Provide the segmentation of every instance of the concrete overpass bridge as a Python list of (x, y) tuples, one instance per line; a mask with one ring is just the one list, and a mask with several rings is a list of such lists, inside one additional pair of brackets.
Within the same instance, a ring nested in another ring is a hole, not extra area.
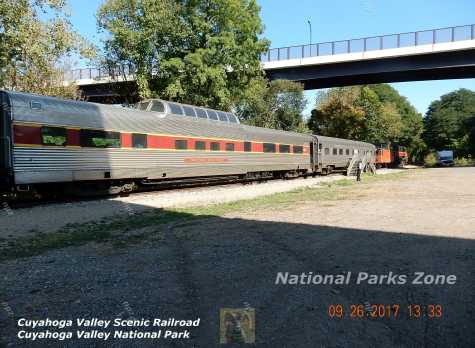
[[(305, 89), (312, 89), (375, 83), (466, 78), (475, 78), (475, 24), (468, 25), (353, 39), (277, 48), (271, 49), (261, 57), (262, 67), (270, 79), (287, 79), (303, 83)], [(116, 71), (94, 68), (73, 70), (66, 80), (75, 82), (90, 101), (100, 101), (123, 94), (119, 89), (126, 90), (133, 88), (133, 68), (120, 69), (121, 75)]]

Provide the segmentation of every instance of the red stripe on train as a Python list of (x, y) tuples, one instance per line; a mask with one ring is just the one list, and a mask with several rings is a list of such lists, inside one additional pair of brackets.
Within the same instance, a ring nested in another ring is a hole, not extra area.
[(18, 125), (13, 125), (13, 139), (14, 143), (28, 144), (37, 145), (42, 145), (41, 138), (41, 128), (37, 127), (26, 126)]

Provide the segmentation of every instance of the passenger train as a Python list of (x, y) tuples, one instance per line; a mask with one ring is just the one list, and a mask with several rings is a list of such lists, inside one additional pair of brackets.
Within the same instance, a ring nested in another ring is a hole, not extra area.
[(375, 148), (372, 144), (328, 137), (255, 127), (242, 124), (233, 113), (160, 100), (152, 100), (140, 103), (134, 108), (130, 108), (61, 99), (8, 91), (0, 91), (0, 192), (3, 196), (26, 192), (78, 192), (107, 190), (114, 193), (132, 191), (143, 186), (166, 181), (197, 178), (233, 176), (240, 178), (255, 179), (265, 177), (293, 177), (306, 175), (327, 174), (335, 170), (344, 170), (355, 156), (369, 156), (374, 159)]

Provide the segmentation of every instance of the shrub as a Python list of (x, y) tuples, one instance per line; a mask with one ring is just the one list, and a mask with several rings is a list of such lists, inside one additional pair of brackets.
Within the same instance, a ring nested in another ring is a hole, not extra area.
[(437, 156), (435, 152), (431, 152), (425, 156), (424, 161), (424, 165), (427, 167), (432, 167), (436, 165), (437, 163)]
[(454, 162), (456, 166), (467, 166), (474, 165), (475, 163), (475, 162), (472, 158), (459, 157), (455, 159)]

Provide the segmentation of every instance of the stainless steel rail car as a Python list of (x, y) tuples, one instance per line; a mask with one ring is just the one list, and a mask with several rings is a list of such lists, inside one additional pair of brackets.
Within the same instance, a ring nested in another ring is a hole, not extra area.
[(269, 174), (277, 177), (329, 172), (348, 165), (348, 160), (355, 151), (373, 151), (373, 145), (345, 140), (249, 126), (240, 124), (236, 116), (230, 113), (188, 105), (156, 100), (140, 103), (137, 108), (127, 108), (47, 97), (14, 92), (0, 91), (0, 185), (7, 190), (27, 190), (44, 185), (49, 188), (78, 187), (82, 184), (100, 183), (103, 187), (114, 185), (124, 190), (130, 190), (135, 186), (175, 179), (214, 176), (234, 176), (254, 178)]
[(374, 159), (376, 148), (373, 144), (363, 142), (317, 135), (314, 135), (314, 147), (316, 150), (316, 155), (314, 159), (314, 170), (324, 174), (328, 174), (335, 170), (346, 169), (354, 156), (358, 156), (362, 158), (368, 154)]

